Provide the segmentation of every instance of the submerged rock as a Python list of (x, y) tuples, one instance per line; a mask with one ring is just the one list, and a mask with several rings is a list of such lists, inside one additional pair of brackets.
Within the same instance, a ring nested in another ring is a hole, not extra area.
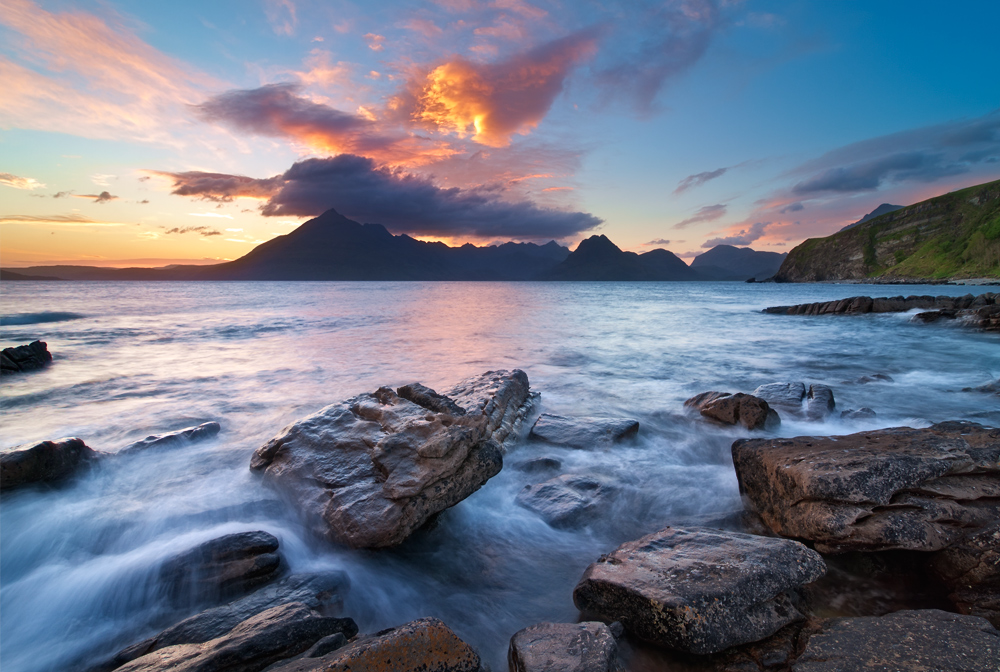
[(245, 593), (250, 589), (276, 578), (281, 559), (277, 552), (280, 542), (272, 535), (261, 530), (227, 535), (211, 540), (168, 559), (161, 565), (159, 574), (161, 582), (168, 587), (169, 596), (175, 601), (182, 603)]
[(859, 409), (850, 409), (842, 411), (840, 417), (847, 420), (857, 420), (872, 419), (878, 416), (873, 409), (867, 407), (863, 407)]
[(801, 414), (803, 401), (806, 397), (806, 388), (803, 382), (776, 382), (759, 386), (752, 392), (752, 396), (763, 399), (771, 406), (796, 414)]
[(319, 640), (342, 630), (345, 619), (324, 618), (301, 603), (294, 602), (270, 608), (242, 622), (223, 636), (198, 644), (182, 644), (166, 647), (138, 658), (117, 669), (123, 672), (255, 672), (305, 651)]
[(582, 417), (569, 418), (550, 414), (541, 414), (530, 433), (531, 437), (548, 443), (575, 448), (587, 448), (604, 446), (623, 441), (636, 435), (639, 428), (639, 422), (629, 419)]
[(1000, 627), (1000, 521), (996, 521), (982, 529), (969, 535), (936, 554), (931, 563), (932, 569), (941, 577), (951, 590), (949, 597), (961, 613), (987, 618), (994, 626)]
[(1000, 397), (1000, 379), (977, 387), (972, 387), (962, 388), (962, 392), (977, 392), (989, 394), (994, 394)]
[[(353, 547), (373, 548), (397, 545), (439, 512), (462, 501), (500, 471), (502, 464), (501, 442), (515, 433), (520, 408), (529, 398), (528, 378), (521, 370), (488, 372), (462, 382), (445, 396), (416, 384), (399, 389), (405, 394), (434, 408), (423, 406), (385, 387), (327, 407), (289, 426), (253, 454), (251, 469), (264, 472), (264, 480), (285, 493), (298, 507), (319, 534)], [(451, 403), (465, 412), (457, 414), (434, 409), (452, 409)]]
[(820, 552), (867, 551), (897, 549), (936, 551), (962, 538), (970, 530), (981, 528), (1000, 517), (1000, 430), (966, 422), (944, 422), (926, 429), (896, 428), (830, 437), (801, 437), (786, 439), (745, 439), (734, 442), (732, 453), (741, 491), (746, 494), (766, 524), (779, 535), (812, 541)]
[(153, 448), (173, 447), (213, 437), (221, 430), (220, 423), (212, 421), (183, 429), (156, 435), (151, 435), (140, 441), (135, 442), (127, 446), (118, 452), (119, 455), (130, 454)]
[(741, 393), (733, 394), (713, 391), (699, 394), (685, 402), (685, 406), (695, 408), (705, 417), (725, 425), (734, 425), (739, 424), (751, 430), (764, 429), (773, 429), (780, 425), (780, 418), (764, 399)]
[(102, 454), (91, 449), (80, 438), (63, 438), (52, 441), (43, 441), (36, 444), (23, 446), (0, 453), (0, 489), (9, 490), (37, 483), (52, 483), (67, 479)]
[(516, 633), (511, 639), (508, 652), (508, 663), (510, 672), (618, 672), (623, 669), (617, 658), (617, 642), (610, 628), (602, 622), (564, 623), (550, 623), (546, 622), (530, 626)]
[(479, 672), (481, 668), (479, 655), (442, 622), (434, 618), (424, 618), (393, 628), (387, 629), (369, 637), (360, 637), (355, 641), (329, 654), (319, 657), (301, 658), (272, 668), (273, 672), (374, 672), (378, 671), (395, 672)]
[(791, 667), (794, 672), (832, 672), (840, 670), (896, 670), (966, 672), (980, 672), (997, 669), (997, 662), (1000, 658), (1000, 634), (986, 619), (934, 610), (898, 611), (885, 616), (830, 619), (822, 623), (818, 632), (808, 636), (804, 650)]
[(528, 474), (537, 473), (551, 472), (562, 468), (562, 462), (556, 458), (544, 457), (521, 461), (512, 466), (517, 470)]
[(607, 505), (618, 489), (601, 479), (579, 475), (563, 475), (539, 484), (525, 486), (515, 499), (517, 504), (539, 515), (553, 528), (572, 528), (584, 526), (603, 506)]
[(826, 568), (820, 555), (795, 541), (701, 528), (668, 528), (624, 545), (589, 566), (574, 591), (574, 603), (585, 613), (621, 622), (629, 633), (655, 644), (698, 654), (718, 652), (735, 645), (761, 640), (801, 617), (786, 592), (822, 577)]
[(53, 358), (47, 349), (47, 343), (40, 341), (35, 341), (25, 345), (6, 348), (0, 351), (0, 375), (4, 375), (37, 370), (44, 368), (51, 364)]

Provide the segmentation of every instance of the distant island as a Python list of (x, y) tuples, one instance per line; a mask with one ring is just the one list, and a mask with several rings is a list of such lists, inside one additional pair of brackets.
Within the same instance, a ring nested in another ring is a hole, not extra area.
[(331, 209), (291, 231), (259, 245), (246, 255), (231, 262), (205, 266), (181, 265), (159, 268), (106, 268), (82, 266), (40, 266), (1, 271), (0, 280), (81, 280), (104, 281), (140, 280), (169, 281), (488, 281), (547, 280), (593, 281), (740, 281), (769, 278), (777, 272), (786, 255), (720, 245), (695, 258), (690, 266), (671, 252), (660, 248), (641, 254), (623, 251), (603, 234), (584, 239), (573, 252), (553, 241), (542, 245), (515, 242), (479, 247), (469, 244), (454, 248), (439, 242), (421, 241), (406, 235), (393, 235), (383, 225), (357, 223)]

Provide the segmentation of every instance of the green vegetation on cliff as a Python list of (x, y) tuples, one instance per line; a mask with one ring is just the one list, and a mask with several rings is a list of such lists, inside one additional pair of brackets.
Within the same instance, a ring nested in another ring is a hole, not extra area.
[(1000, 180), (950, 193), (888, 213), (824, 238), (806, 240), (791, 251), (775, 277), (777, 281), (797, 282), (852, 280), (905, 281), (980, 278), (1000, 278)]

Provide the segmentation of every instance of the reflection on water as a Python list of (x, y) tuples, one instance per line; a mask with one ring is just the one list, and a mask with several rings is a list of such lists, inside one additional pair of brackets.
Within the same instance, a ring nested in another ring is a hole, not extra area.
[[(172, 553), (226, 533), (261, 528), (281, 538), (283, 556), (293, 571), (345, 569), (353, 584), (344, 609), (368, 632), (423, 616), (438, 616), (479, 649), (494, 669), (504, 669), (506, 645), (514, 631), (540, 620), (574, 621), (571, 591), (586, 565), (621, 542), (689, 517), (740, 506), (728, 447), (741, 432), (708, 426), (683, 413), (682, 400), (707, 389), (752, 391), (759, 384), (793, 379), (832, 385), (840, 408), (873, 407), (877, 419), (849, 425), (836, 418), (819, 425), (785, 419), (780, 435), (827, 434), (962, 418), (998, 423), (995, 398), (959, 391), (1000, 376), (999, 338), (943, 325), (913, 325), (906, 315), (815, 317), (761, 315), (764, 306), (901, 292), (885, 287), (715, 283), (5, 283), (0, 308), (2, 346), (45, 339), (56, 361), (47, 371), (2, 380), (3, 447), (64, 436), (79, 436), (95, 449), (112, 452), (149, 434), (218, 419), (224, 430), (211, 442), (111, 459), (65, 488), (5, 494), (0, 509), (0, 663), (5, 671), (41, 671), (108, 654), (150, 634), (173, 618), (153, 576), (159, 562)], [(443, 514), (437, 525), (392, 551), (347, 551), (314, 539), (248, 471), (250, 453), (292, 420), (362, 391), (419, 380), (438, 389), (490, 368), (525, 369), (547, 412), (636, 418), (642, 427), (635, 443), (591, 452), (524, 443), (507, 456), (507, 467), (474, 496)], [(559, 473), (595, 474), (615, 484), (617, 496), (584, 530), (555, 530), (512, 501), (522, 487)], [(534, 457), (556, 457), (563, 466), (552, 474), (528, 474), (511, 466)], [(905, 287), (902, 294), (965, 294), (965, 287)], [(880, 371), (896, 382), (860, 385), (849, 381)]]

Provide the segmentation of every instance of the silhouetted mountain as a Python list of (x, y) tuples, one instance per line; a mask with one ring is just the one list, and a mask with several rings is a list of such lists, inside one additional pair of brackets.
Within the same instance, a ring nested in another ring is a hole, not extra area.
[(61, 281), (62, 278), (50, 276), (36, 275), (27, 275), (8, 270), (4, 270), (0, 269), (0, 281)]
[(564, 261), (539, 277), (545, 280), (611, 281), (697, 280), (696, 275), (684, 262), (667, 250), (658, 249), (640, 255), (633, 252), (622, 251), (604, 235), (596, 235), (582, 241), (578, 246)]
[(701, 280), (743, 281), (753, 278), (760, 280), (769, 278), (776, 274), (787, 254), (763, 251), (756, 251), (750, 248), (741, 248), (728, 245), (719, 245), (692, 259), (691, 267)]
[(895, 205), (883, 203), (874, 210), (866, 215), (861, 219), (840, 229), (842, 231), (850, 229), (869, 220), (887, 213), (901, 209), (906, 206)]

